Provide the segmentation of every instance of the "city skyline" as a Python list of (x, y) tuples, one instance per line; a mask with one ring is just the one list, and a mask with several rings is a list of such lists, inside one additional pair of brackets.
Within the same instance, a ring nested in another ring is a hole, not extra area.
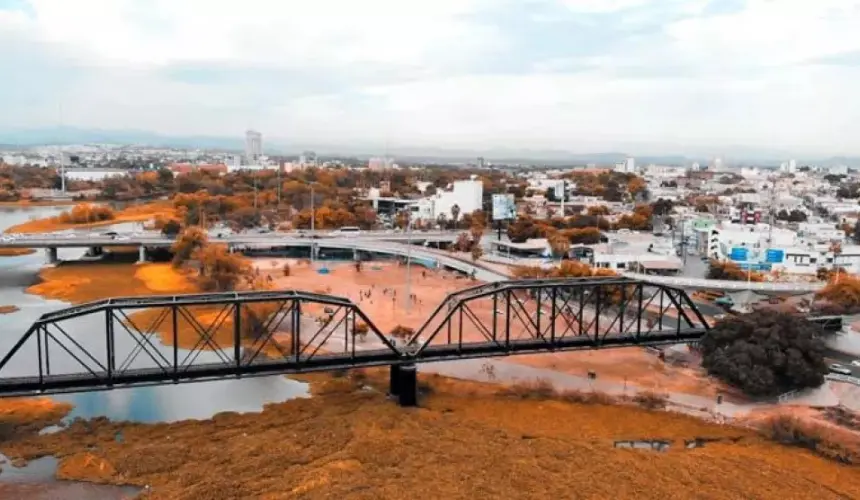
[(258, 0), (227, 4), (187, 0), (181, 2), (0, 0), (0, 43), (17, 49), (0, 53), (0, 63), (15, 75), (0, 82), (1, 130), (29, 130), (59, 125), (110, 130), (153, 130), (165, 135), (236, 137), (248, 128), (295, 143), (380, 144), (403, 147), (552, 149), (588, 153), (619, 151), (635, 155), (656, 154), (737, 155), (733, 149), (758, 148), (788, 157), (859, 155), (851, 127), (860, 117), (860, 101), (851, 86), (860, 74), (860, 41), (852, 33), (860, 19), (860, 2), (852, 0), (793, 1), (619, 0), (442, 1), (404, 4), (392, 1), (295, 3)]

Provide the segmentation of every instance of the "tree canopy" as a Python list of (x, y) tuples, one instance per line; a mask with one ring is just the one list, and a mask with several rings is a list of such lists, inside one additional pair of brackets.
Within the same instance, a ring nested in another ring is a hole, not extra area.
[(772, 311), (758, 311), (745, 315), (733, 317), (720, 322), (706, 334), (701, 343), (704, 368), (712, 375), (752, 396), (774, 396), (793, 390), (816, 387), (823, 383), (827, 369), (824, 359), (824, 345), (818, 334), (822, 333), (816, 325), (798, 316)]

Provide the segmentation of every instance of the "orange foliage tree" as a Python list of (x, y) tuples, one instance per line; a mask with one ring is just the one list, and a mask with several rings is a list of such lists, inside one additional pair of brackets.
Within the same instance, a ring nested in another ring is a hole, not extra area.
[(58, 221), (62, 223), (71, 224), (83, 224), (113, 220), (115, 217), (115, 213), (110, 207), (102, 205), (98, 205), (87, 203), (76, 204), (72, 209), (62, 212), (58, 217)]
[(761, 273), (753, 271), (750, 272), (741, 268), (737, 263), (729, 261), (719, 261), (712, 258), (707, 275), (708, 279), (718, 280), (741, 281), (745, 281), (760, 282), (764, 281), (764, 277)]
[(197, 248), (191, 257), (199, 263), (199, 282), (203, 290), (210, 291), (234, 291), (242, 281), (247, 279), (251, 273), (251, 266), (248, 260), (240, 255), (229, 253), (225, 245), (208, 244)]
[(860, 280), (857, 276), (840, 273), (837, 280), (834, 274), (834, 276), (824, 289), (823, 289), (816, 294), (816, 299), (822, 300), (827, 302), (832, 306), (833, 312), (837, 312), (841, 314), (855, 314), (860, 311)]
[(180, 266), (192, 258), (195, 252), (200, 248), (206, 245), (208, 241), (207, 233), (201, 228), (197, 226), (192, 226), (185, 229), (178, 237), (171, 247), (173, 255), (173, 263), (176, 267)]

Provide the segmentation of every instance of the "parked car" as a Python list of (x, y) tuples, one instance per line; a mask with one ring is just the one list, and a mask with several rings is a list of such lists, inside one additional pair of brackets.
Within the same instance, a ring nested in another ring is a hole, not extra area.
[(852, 371), (848, 368), (842, 365), (834, 363), (829, 366), (829, 371), (835, 373), (848, 376), (852, 375)]

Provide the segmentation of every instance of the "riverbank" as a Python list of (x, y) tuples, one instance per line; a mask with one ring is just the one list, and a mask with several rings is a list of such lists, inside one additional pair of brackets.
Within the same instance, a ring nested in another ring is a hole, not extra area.
[(173, 268), (169, 263), (151, 263), (136, 265), (121, 263), (70, 263), (48, 268), (43, 268), (39, 273), (40, 282), (27, 288), (25, 292), (46, 298), (65, 301), (73, 305), (118, 296), (191, 293), (199, 291), (192, 279), (186, 272)]
[(88, 223), (76, 224), (62, 222), (58, 216), (31, 220), (8, 228), (3, 232), (24, 234), (35, 233), (40, 233), (72, 229), (82, 229), (107, 226), (115, 224), (135, 222), (147, 222), (159, 216), (169, 218), (174, 217), (177, 212), (170, 201), (156, 201), (127, 207), (117, 212), (113, 219)]
[(0, 201), (0, 207), (28, 208), (33, 207), (43, 207), (66, 206), (73, 206), (81, 201), (69, 200), (40, 200), (22, 199), (15, 201)]
[(37, 251), (35, 249), (23, 248), (0, 248), (0, 257), (14, 257), (18, 256), (31, 255)]
[[(401, 409), (384, 395), (384, 370), (361, 376), (322, 377), (315, 384), (315, 397), (270, 405), (260, 414), (221, 413), (208, 420), (148, 425), (104, 421), (77, 422), (60, 432), (0, 443), (0, 449), (14, 460), (50, 455), (60, 457), (63, 477), (112, 484), (150, 485), (150, 498), (233, 498), (299, 496), (306, 498), (409, 498), (418, 492), (430, 498), (569, 498), (574, 491), (580, 498), (684, 498), (701, 495), (714, 499), (860, 498), (860, 469), (838, 465), (803, 450), (775, 445), (749, 430), (717, 425), (682, 415), (627, 406), (575, 403), (558, 400), (534, 398), (476, 383), (422, 377), (421, 386), (429, 392), (419, 409)], [(616, 441), (659, 439), (671, 443), (667, 452), (620, 449)], [(696, 449), (686, 449), (684, 441), (699, 438), (715, 439)]]
[(40, 397), (38, 398), (8, 398), (0, 399), (0, 436), (5, 436), (14, 431), (18, 435), (29, 435), (49, 426), (56, 425), (71, 412), (72, 408), (70, 404), (54, 401), (48, 398)]
[(4, 305), (0, 306), (0, 315), (5, 314), (11, 314), (20, 310), (21, 309), (17, 306), (13, 305)]

